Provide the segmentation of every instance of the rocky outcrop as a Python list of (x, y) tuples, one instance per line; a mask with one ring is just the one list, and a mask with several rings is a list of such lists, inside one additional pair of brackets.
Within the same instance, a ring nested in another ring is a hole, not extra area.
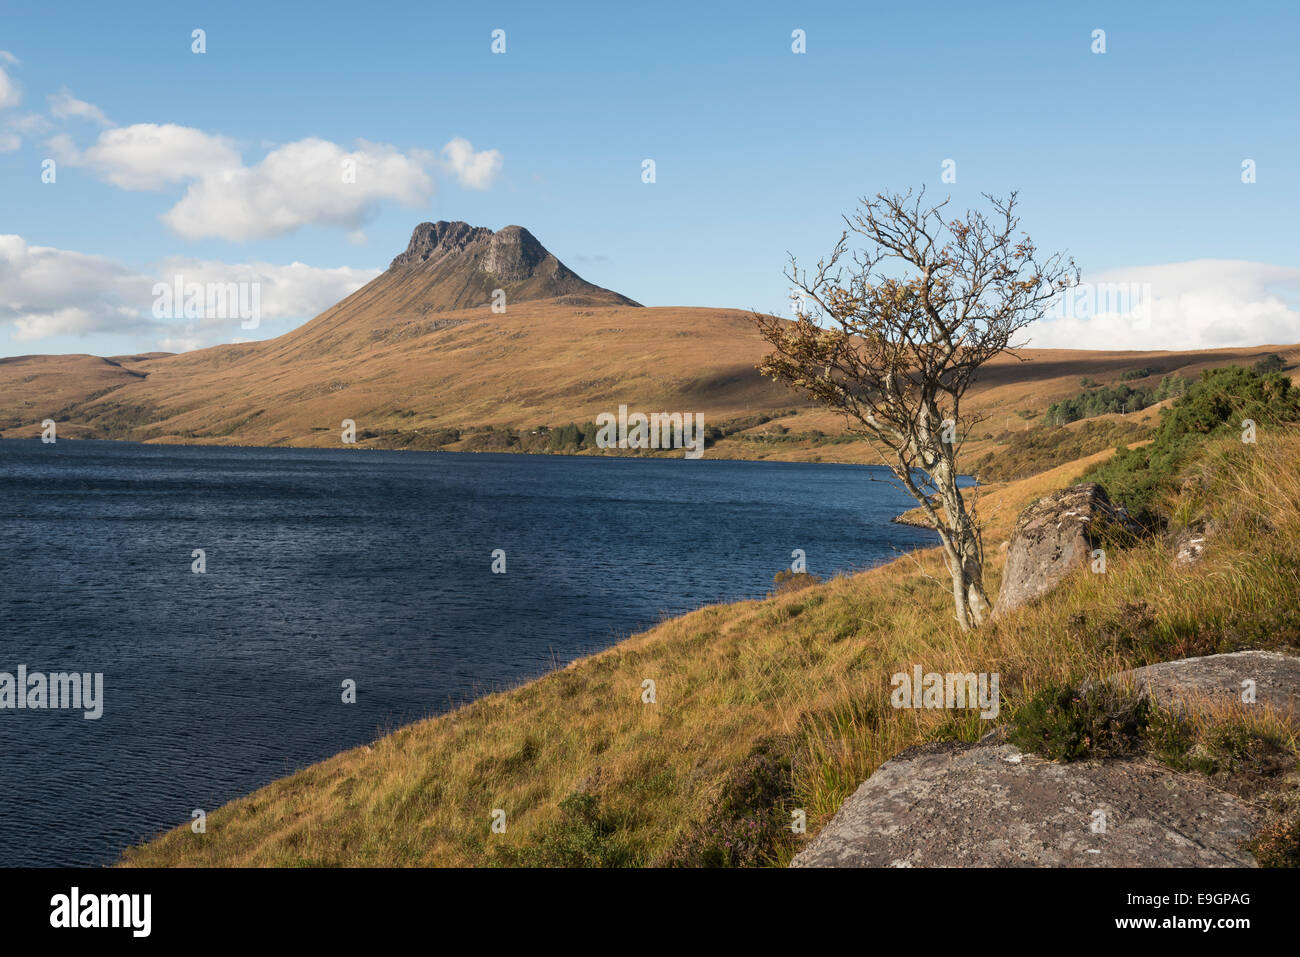
[[(943, 743), (910, 748), (884, 764), (851, 796), (817, 837), (796, 856), (791, 866), (1033, 866), (1056, 867), (1125, 866), (1256, 866), (1255, 858), (1243, 847), (1265, 822), (1262, 802), (1240, 797), (1209, 776), (1176, 773), (1144, 756), (1060, 764), (1017, 750), (998, 729), (974, 745)], [(1296, 716), (1300, 699), (1300, 657), (1273, 652), (1246, 651), (1160, 663), (1122, 673), (1105, 680), (1147, 691), (1165, 708), (1240, 702), (1243, 707), (1267, 707), (1276, 714)], [(1253, 681), (1254, 705), (1242, 701), (1242, 681)]]
[(1256, 867), (1254, 857), (1240, 846), (1261, 824), (1260, 811), (1194, 775), (1180, 775), (1141, 760), (1094, 761), (1060, 764), (1024, 754), (1010, 744), (991, 743), (974, 745), (944, 744), (911, 749), (884, 764), (848, 799), (829, 824), (791, 863), (796, 867), (1125, 867), (1129, 866)]
[(454, 222), (440, 221), (436, 223), (424, 222), (415, 227), (405, 252), (400, 254), (391, 261), (390, 268), (423, 264), (432, 260), (436, 263), (447, 257), (462, 254), (468, 247), (478, 245), (492, 236), (494, 231), (485, 227), (472, 227), (467, 223), (460, 221)]
[(420, 223), (414, 230), (406, 250), (393, 259), (388, 272), (375, 281), (417, 292), (424, 312), (467, 308), (489, 304), (495, 289), (504, 290), (507, 303), (566, 296), (571, 304), (638, 305), (634, 301), (582, 279), (547, 250), (526, 228), (511, 225), (497, 231), (460, 222)]
[[(1300, 657), (1274, 652), (1252, 650), (1158, 663), (1119, 674), (1115, 680), (1135, 686), (1150, 695), (1163, 707), (1181, 709), (1189, 703), (1222, 704), (1253, 704), (1270, 708), (1282, 716), (1289, 716), (1300, 720)], [(1242, 695), (1247, 692), (1254, 702), (1244, 702)]]
[(1001, 588), (994, 612), (996, 618), (1047, 593), (1075, 568), (1091, 561), (1092, 552), (1112, 533), (1135, 534), (1137, 527), (1122, 510), (1111, 503), (1104, 489), (1095, 482), (1073, 486), (1046, 496), (1027, 507), (1019, 517), (1009, 543)]

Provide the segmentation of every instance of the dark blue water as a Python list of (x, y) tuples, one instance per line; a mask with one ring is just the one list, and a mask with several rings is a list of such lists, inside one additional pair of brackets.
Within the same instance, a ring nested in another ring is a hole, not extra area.
[[(831, 465), (341, 450), (175, 447), (84, 441), (0, 441), (0, 672), (104, 672), (104, 716), (91, 722), (78, 711), (0, 711), (0, 866), (109, 863), (129, 845), (320, 759), (373, 739), (382, 732), (567, 663), (660, 620), (709, 603), (762, 596), (797, 547), (806, 550), (809, 571), (825, 574), (862, 568), (936, 540), (931, 532), (889, 523), (911, 501), (873, 468)], [(493, 575), (491, 552), (505, 549), (507, 573)], [(357, 703), (341, 703), (343, 680), (356, 680)], [(193, 574), (191, 552), (206, 551), (206, 574)]]

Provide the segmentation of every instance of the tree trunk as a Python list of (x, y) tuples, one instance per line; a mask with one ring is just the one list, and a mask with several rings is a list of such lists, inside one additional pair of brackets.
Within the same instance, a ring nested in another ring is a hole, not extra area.
[(957, 484), (957, 473), (951, 462), (945, 456), (929, 472), (943, 506), (943, 526), (939, 531), (945, 547), (945, 560), (952, 579), (956, 619), (963, 630), (981, 626), (987, 618), (991, 609), (983, 583), (983, 557), (978, 531), (967, 510)]

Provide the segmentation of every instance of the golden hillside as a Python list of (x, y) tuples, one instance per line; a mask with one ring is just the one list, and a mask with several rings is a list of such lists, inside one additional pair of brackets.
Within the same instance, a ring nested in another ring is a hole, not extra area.
[[(473, 450), (511, 446), (482, 441), (486, 428), (526, 430), (581, 425), (624, 404), (634, 411), (697, 412), (723, 432), (709, 454), (720, 457), (859, 462), (875, 460), (863, 442), (843, 440), (844, 423), (758, 375), (756, 367), (768, 349), (743, 310), (676, 307), (645, 308), (575, 275), (520, 226), (498, 230), (441, 222), (418, 225), (407, 248), (382, 275), (312, 320), (273, 340), (218, 346), (183, 354), (28, 356), (0, 359), (0, 437), (35, 437), (44, 418), (55, 419), (61, 436), (208, 444), (339, 446), (342, 420), (353, 420), (361, 447)], [(1011, 441), (1007, 434), (1026, 429), (1049, 404), (1078, 394), (1083, 378), (1114, 384), (1128, 371), (1151, 369), (1150, 383), (1171, 372), (1193, 376), (1203, 367), (1252, 360), (1275, 350), (1292, 362), (1300, 359), (1300, 345), (1183, 352), (1130, 352), (1030, 349), (986, 365), (964, 408), (987, 418), (971, 435), (969, 462)], [(507, 295), (505, 312), (492, 312), (491, 295), (498, 287)]]
[[(369, 286), (279, 339), (209, 348), (185, 354), (103, 358), (87, 356), (26, 356), (0, 360), (0, 436), (34, 437), (43, 418), (54, 418), (66, 437), (126, 438), (147, 441), (304, 446), (338, 446), (341, 420), (353, 419), (360, 434), (393, 430), (411, 433), (447, 428), (581, 424), (624, 403), (634, 409), (702, 412), (707, 423), (796, 410), (754, 430), (843, 432), (837, 417), (810, 409), (788, 391), (760, 377), (755, 368), (767, 348), (741, 310), (574, 305), (561, 299), (524, 302), (497, 316), (484, 307), (416, 317), (393, 315), (381, 291)], [(1051, 403), (1077, 394), (1083, 377), (1109, 381), (1140, 366), (1192, 375), (1207, 366), (1250, 361), (1271, 351), (1300, 360), (1300, 346), (1186, 352), (1117, 352), (1031, 349), (991, 362), (968, 398), (968, 408), (988, 414), (989, 433), (1027, 428), (1019, 411), (1039, 412)], [(864, 450), (847, 445), (816, 449), (812, 443), (746, 450), (724, 440), (717, 455), (860, 461), (870, 458)]]

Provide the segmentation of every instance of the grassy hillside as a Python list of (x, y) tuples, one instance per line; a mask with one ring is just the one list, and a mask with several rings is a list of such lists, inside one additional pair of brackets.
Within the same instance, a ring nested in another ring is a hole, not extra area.
[[(0, 361), (0, 437), (32, 437), (45, 417), (57, 420), (60, 435), (162, 442), (340, 447), (341, 421), (355, 421), (359, 447), (520, 450), (522, 438), (585, 423), (626, 403), (632, 410), (698, 412), (721, 435), (709, 455), (730, 458), (874, 462), (876, 457), (861, 441), (843, 441), (843, 422), (760, 376), (755, 368), (768, 349), (742, 311), (698, 308), (634, 308), (554, 299), (517, 303), (498, 316), (485, 308), (428, 312), (416, 292), (395, 281), (393, 288), (368, 286), (301, 327), (270, 341), (219, 346), (181, 355), (17, 357)], [(1148, 370), (1149, 384), (1174, 371), (1192, 378), (1203, 368), (1281, 352), (1288, 362), (1300, 361), (1300, 348), (1264, 348), (1175, 353), (1024, 350), (1021, 359), (1005, 355), (987, 366), (967, 401), (967, 410), (987, 417), (968, 449), (969, 460), (1020, 447), (1049, 405), (1078, 395), (1083, 381), (1143, 385), (1132, 373)], [(516, 429), (515, 442), (485, 431)]]
[[(979, 632), (964, 634), (955, 626), (937, 549), (919, 552), (864, 573), (775, 595), (766, 600), (701, 608), (528, 684), (409, 727), (294, 774), (210, 814), (206, 834), (194, 835), (185, 825), (125, 854), (130, 865), (508, 865), (781, 864), (799, 845), (787, 826), (793, 809), (805, 811), (811, 836), (878, 765), (910, 744), (939, 739), (974, 739), (990, 727), (973, 714), (891, 708), (889, 676), (919, 663), (928, 671), (999, 672), (1004, 702), (998, 722), (1011, 721), (1039, 689), (1158, 660), (1241, 649), (1295, 646), (1300, 635), (1300, 431), (1287, 427), (1261, 433), (1256, 446), (1229, 438), (1208, 440), (1182, 472), (1186, 480), (1165, 507), (1183, 523), (1214, 519), (1217, 532), (1200, 564), (1178, 565), (1161, 537), (1112, 553), (1104, 576), (1081, 570), (1040, 604), (1023, 608)], [(1087, 462), (1070, 462), (1046, 473), (986, 490), (984, 502), (995, 587), (1002, 560), (998, 544), (1025, 503), (1076, 478)], [(1295, 738), (1271, 725), (1245, 731), (1295, 755)], [(496, 808), (506, 812), (505, 834), (489, 829)], [(642, 702), (644, 680), (656, 682), (656, 703)]]

